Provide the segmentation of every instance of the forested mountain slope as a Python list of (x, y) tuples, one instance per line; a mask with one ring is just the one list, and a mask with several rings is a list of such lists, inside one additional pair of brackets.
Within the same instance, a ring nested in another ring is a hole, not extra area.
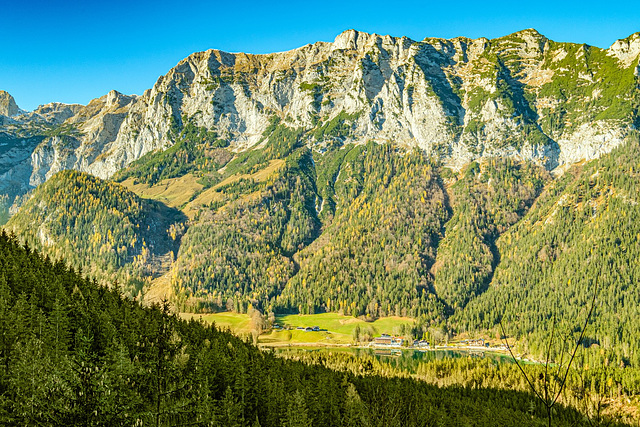
[[(129, 425), (164, 425), (287, 426), (331, 425), (336, 426), (374, 426), (545, 425), (543, 408), (532, 403), (532, 395), (519, 391), (453, 386), (441, 388), (408, 378), (391, 378), (334, 371), (319, 365), (280, 359), (268, 352), (262, 352), (232, 335), (201, 323), (180, 321), (164, 307), (143, 308), (140, 304), (80, 276), (61, 261), (54, 263), (31, 249), (22, 246), (3, 232), (0, 236), (0, 423), (7, 426), (30, 425), (87, 425), (98, 426)], [(553, 425), (586, 425), (583, 414), (557, 405)], [(374, 367), (361, 365), (360, 372), (366, 372)]]
[(181, 227), (186, 218), (181, 212), (156, 201), (142, 199), (119, 185), (109, 181), (104, 181), (88, 174), (74, 171), (63, 171), (35, 190), (33, 195), (22, 207), (19, 213), (11, 218), (6, 228), (17, 235), (31, 246), (44, 251), (54, 259), (66, 259), (85, 274), (96, 278), (102, 283), (120, 282), (127, 294), (136, 295), (150, 278), (168, 269), (178, 251)]
[(445, 237), (438, 247), (436, 264), (432, 268), (436, 292), (449, 307), (451, 311), (463, 308), (472, 299), (486, 290), (500, 261), (500, 255), (495, 241), (511, 226), (521, 219), (538, 196), (544, 185), (550, 182), (550, 176), (545, 170), (528, 163), (519, 163), (509, 159), (494, 158), (486, 162), (479, 163), (473, 162), (464, 169), (460, 177), (451, 184), (449, 191), (453, 213), (451, 220), (446, 223)]
[[(572, 333), (585, 318), (593, 293), (597, 293), (595, 313), (589, 327), (586, 346), (593, 346), (604, 362), (624, 365), (640, 363), (640, 333), (639, 328), (640, 284), (640, 205), (640, 144), (636, 141), (615, 150), (608, 155), (575, 168), (550, 185), (542, 194), (525, 217), (501, 236), (497, 245), (501, 258), (487, 292), (469, 303), (467, 307), (451, 319), (460, 330), (492, 329), (501, 317), (511, 335), (521, 337), (533, 353), (541, 353), (550, 332), (554, 311), (557, 315), (561, 330)], [(559, 345), (565, 343), (570, 338), (562, 338)]]
[[(330, 147), (319, 153), (302, 143), (306, 133), (273, 120), (258, 148), (235, 154), (224, 147), (206, 148), (198, 140), (210, 141), (197, 132), (185, 137), (182, 147), (194, 156), (190, 159), (153, 155), (142, 159), (117, 177), (129, 186), (168, 191), (187, 175), (198, 181), (179, 208), (190, 215), (189, 222), (178, 210), (137, 197), (119, 185), (74, 172), (62, 173), (41, 187), (9, 223), (20, 237), (57, 258), (65, 254), (82, 270), (103, 280), (120, 280), (134, 295), (145, 275), (167, 271), (177, 307), (182, 310), (233, 310), (243, 312), (252, 306), (266, 312), (311, 312), (334, 311), (371, 318), (398, 314), (417, 317), (424, 331), (433, 326), (456, 332), (497, 334), (497, 321), (503, 318), (511, 334), (521, 338), (531, 354), (540, 354), (555, 311), (568, 321), (562, 327), (573, 330), (598, 282), (598, 305), (588, 345), (602, 349), (603, 360), (637, 365), (640, 343), (635, 339), (637, 288), (635, 265), (637, 242), (640, 231), (636, 229), (638, 142), (635, 138), (599, 159), (576, 166), (554, 180), (541, 166), (497, 157), (470, 164), (456, 173), (421, 151), (374, 143)], [(141, 170), (169, 171), (144, 185), (133, 181), (149, 179)], [(178, 159), (183, 166), (168, 168), (165, 162)], [(209, 150), (216, 150), (218, 163), (210, 163)]]
[(276, 302), (276, 310), (292, 310), (304, 313), (318, 311), (339, 311), (356, 316), (417, 315), (426, 311), (437, 317), (443, 309), (435, 297), (429, 270), (434, 261), (435, 252), (443, 225), (449, 215), (442, 183), (426, 155), (418, 150), (405, 152), (392, 146), (370, 143), (365, 145), (351, 146), (325, 154), (316, 167), (323, 206), (328, 210), (333, 206), (334, 213), (326, 212), (323, 234), (309, 247), (301, 251), (296, 258), (300, 265), (300, 271), (286, 286)]

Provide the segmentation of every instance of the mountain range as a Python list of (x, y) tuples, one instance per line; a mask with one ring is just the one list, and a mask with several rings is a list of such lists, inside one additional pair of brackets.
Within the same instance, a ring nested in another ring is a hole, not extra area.
[(595, 158), (619, 145), (637, 124), (637, 83), (640, 36), (636, 34), (614, 43), (609, 49), (551, 41), (534, 30), (525, 30), (495, 40), (456, 38), (451, 40), (432, 38), (416, 41), (349, 30), (339, 35), (333, 43), (317, 42), (292, 51), (265, 55), (233, 54), (215, 50), (195, 53), (184, 59), (141, 96), (127, 96), (114, 91), (83, 106), (52, 103), (25, 114), (6, 92), (1, 95), (2, 133), (5, 159), (11, 157), (13, 164), (3, 164), (0, 172), (4, 182), (13, 181), (25, 189), (36, 187), (58, 171), (71, 168), (108, 178), (145, 154), (173, 146), (176, 133), (189, 123), (212, 132), (236, 152), (258, 145), (266, 128), (275, 116), (291, 127), (305, 130), (304, 142), (320, 150), (332, 142), (359, 143), (371, 140), (421, 148), (457, 168), (481, 157), (508, 156), (535, 161), (549, 169)]
[(428, 39), (417, 41), (348, 30), (329, 43), (319, 42), (287, 52), (264, 55), (234, 54), (213, 50), (189, 55), (141, 96), (127, 96), (114, 91), (83, 106), (53, 103), (25, 113), (7, 92), (0, 93), (0, 217), (23, 241), (56, 257), (63, 255), (84, 271), (107, 282), (117, 280), (132, 294), (151, 298), (168, 295), (181, 310), (247, 310), (249, 305), (266, 311), (301, 312), (335, 311), (368, 318), (405, 314), (456, 332), (495, 331), (503, 317), (516, 335), (529, 337), (531, 351), (539, 350), (546, 329), (560, 308), (570, 323), (581, 317), (593, 291), (603, 297), (591, 343), (608, 349), (604, 357), (621, 365), (640, 363), (640, 344), (634, 320), (640, 300), (635, 262), (640, 230), (638, 201), (640, 74), (640, 32), (614, 43), (609, 49), (555, 42), (530, 29), (496, 39)]

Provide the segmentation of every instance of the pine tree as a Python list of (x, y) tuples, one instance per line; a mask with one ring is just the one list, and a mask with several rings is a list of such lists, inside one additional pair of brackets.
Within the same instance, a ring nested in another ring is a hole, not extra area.
[(285, 418), (283, 422), (283, 427), (311, 427), (313, 424), (309, 416), (304, 394), (298, 389), (296, 389), (295, 393), (290, 397)]

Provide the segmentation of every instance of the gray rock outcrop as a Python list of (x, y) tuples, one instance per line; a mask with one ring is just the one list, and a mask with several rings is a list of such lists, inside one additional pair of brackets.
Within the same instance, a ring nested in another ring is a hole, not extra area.
[[(273, 116), (289, 126), (307, 130), (306, 142), (320, 151), (329, 142), (360, 143), (372, 140), (423, 149), (456, 169), (474, 159), (493, 156), (507, 156), (534, 161), (552, 169), (600, 156), (623, 142), (639, 123), (633, 106), (638, 98), (640, 34), (616, 42), (608, 50), (582, 45), (552, 42), (534, 30), (525, 30), (496, 40), (457, 38), (448, 40), (433, 38), (417, 41), (349, 30), (337, 36), (333, 43), (317, 42), (291, 51), (264, 55), (233, 54), (215, 50), (194, 53), (180, 62), (141, 96), (126, 96), (114, 91), (83, 106), (50, 103), (31, 113), (18, 115), (14, 100), (6, 93), (0, 106), (16, 123), (1, 126), (0, 130), (22, 129), (31, 122), (50, 129), (28, 156), (18, 155), (14, 169), (2, 172), (22, 179), (29, 170), (26, 186), (35, 187), (61, 169), (74, 168), (106, 179), (148, 152), (169, 148), (186, 121), (213, 132), (230, 143), (231, 150), (242, 151), (257, 144)], [(348, 135), (325, 134), (318, 140), (316, 130), (333, 120), (347, 121)]]
[(17, 105), (13, 97), (7, 92), (3, 90), (0, 90), (0, 115), (2, 115), (10, 117), (16, 115), (20, 110)]

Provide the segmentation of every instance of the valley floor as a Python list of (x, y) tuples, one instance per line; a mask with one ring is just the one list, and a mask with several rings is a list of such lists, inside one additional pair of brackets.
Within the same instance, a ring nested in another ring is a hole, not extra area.
[[(405, 348), (415, 350), (458, 351), (469, 352), (471, 355), (485, 353), (509, 354), (503, 343), (487, 341), (486, 345), (469, 344), (467, 340), (456, 340), (443, 345), (433, 345), (426, 347), (415, 348), (411, 345), (392, 345), (378, 344), (372, 339), (385, 334), (394, 336), (403, 335), (403, 328), (412, 324), (413, 319), (406, 317), (387, 317), (368, 322), (361, 319), (334, 313), (321, 313), (323, 314), (304, 315), (292, 314), (275, 316), (274, 328), (259, 335), (257, 342), (260, 347), (346, 347), (392, 349), (400, 349)], [(255, 327), (250, 316), (246, 314), (231, 312), (220, 312), (205, 314), (180, 313), (180, 317), (186, 320), (195, 319), (201, 320), (207, 323), (214, 323), (222, 329), (228, 329), (238, 336), (250, 336)], [(362, 340), (354, 340), (354, 334), (357, 327), (360, 331), (359, 335)], [(318, 330), (305, 330), (316, 326)]]

